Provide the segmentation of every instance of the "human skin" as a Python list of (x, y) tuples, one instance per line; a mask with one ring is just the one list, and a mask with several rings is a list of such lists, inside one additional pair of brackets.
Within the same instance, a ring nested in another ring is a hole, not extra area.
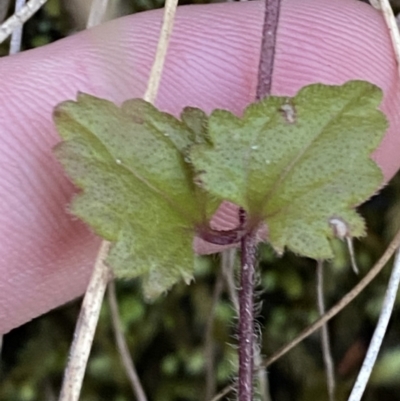
[[(84, 293), (100, 242), (83, 224), (67, 213), (67, 207), (75, 190), (52, 155), (52, 147), (60, 141), (52, 121), (52, 108), (61, 101), (75, 98), (77, 91), (82, 91), (120, 103), (128, 98), (141, 97), (144, 93), (157, 41), (162, 13), (154, 11), (119, 19), (44, 47), (0, 59), (0, 195), (0, 333), (4, 333), (37, 316)], [(385, 94), (382, 109), (388, 116), (391, 126), (374, 157), (388, 181), (400, 166), (399, 107), (399, 80), (390, 40), (380, 13), (368, 5), (349, 0), (283, 0), (278, 28), (272, 87), (274, 95), (294, 95), (302, 86), (312, 83), (340, 84), (351, 79), (365, 79), (381, 87)], [(185, 105), (197, 106), (209, 112), (215, 108), (224, 108), (240, 114), (246, 105), (255, 100), (264, 4), (258, 2), (192, 6), (179, 8), (156, 106), (177, 115)]]

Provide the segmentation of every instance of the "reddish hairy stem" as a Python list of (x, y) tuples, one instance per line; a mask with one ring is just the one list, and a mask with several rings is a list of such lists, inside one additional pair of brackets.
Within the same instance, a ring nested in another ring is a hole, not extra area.
[(271, 91), (272, 83), (273, 68), (275, 52), (276, 39), (279, 15), (280, 7), (280, 0), (265, 0), (264, 22), (263, 26), (261, 50), (258, 71), (258, 78), (256, 94), (256, 100), (260, 100), (270, 95)]
[[(254, 357), (255, 338), (254, 319), (254, 295), (256, 251), (256, 242), (254, 232), (247, 232), (241, 240), (241, 282), (239, 294), (239, 364), (238, 397), (239, 401), (252, 401), (253, 397), (253, 379)], [(270, 95), (271, 91), (277, 29), (280, 5), (280, 0), (265, 0), (264, 22), (263, 27), (256, 96), (256, 100), (260, 100)], [(244, 210), (240, 208), (239, 215), (242, 228), (244, 227), (246, 218)]]
[[(254, 292), (255, 278), (256, 244), (255, 231), (250, 229), (246, 230), (246, 217), (244, 209), (239, 209), (240, 227), (229, 231), (218, 231), (207, 228), (200, 228), (197, 232), (198, 236), (208, 242), (220, 245), (228, 245), (236, 243), (240, 240), (241, 244), (241, 272), (239, 298), (239, 326), (238, 330), (239, 342), (239, 362), (238, 401), (253, 401), (253, 380), (255, 339), (254, 316)], [(275, 46), (280, 6), (280, 0), (265, 0), (265, 6), (261, 48), (256, 95), (256, 100), (260, 100), (270, 95), (272, 84), (272, 78), (275, 50)]]
[[(255, 274), (256, 242), (254, 233), (250, 232), (243, 237), (241, 241), (241, 274), (239, 296), (239, 368), (238, 397), (239, 401), (252, 401), (253, 397), (253, 381), (254, 359), (255, 329), (254, 331), (254, 294)], [(245, 218), (243, 210), (241, 208), (241, 220)]]

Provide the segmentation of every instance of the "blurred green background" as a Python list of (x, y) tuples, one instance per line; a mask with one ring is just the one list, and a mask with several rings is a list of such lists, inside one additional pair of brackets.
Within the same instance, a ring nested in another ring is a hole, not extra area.
[[(122, 321), (131, 353), (149, 400), (156, 401), (208, 401), (206, 374), (210, 364), (205, 355), (213, 355), (215, 372), (209, 376), (214, 377), (215, 383), (208, 382), (208, 388), (217, 390), (234, 381), (237, 369), (236, 342), (236, 316), (225, 285), (217, 302), (213, 304), (216, 283), (221, 283), (220, 258), (215, 255), (201, 259), (196, 274), (196, 281), (189, 286), (178, 284), (164, 297), (153, 304), (145, 304), (136, 281), (117, 282), (117, 291)], [(80, 303), (78, 299), (12, 331), (4, 337), (0, 367), (0, 401), (51, 401), (57, 398)], [(260, 273), (258, 289), (258, 328), (260, 333), (262, 355), (267, 356), (294, 337), (298, 332), (317, 318), (316, 295), (316, 262), (288, 253), (279, 259), (266, 244), (259, 251)], [(329, 323), (330, 334), (337, 378), (337, 401), (346, 400), (362, 361), (377, 319), (390, 271), (389, 265), (368, 288), (350, 305)], [(269, 368), (268, 377), (271, 399), (275, 401), (328, 400), (319, 334), (314, 334)], [(105, 301), (103, 308), (81, 396), (81, 401), (125, 401), (134, 399), (131, 389), (117, 351), (112, 331), (109, 306)], [(369, 232), (367, 237), (355, 243), (356, 258), (363, 276), (383, 252), (400, 224), (400, 179), (398, 175), (382, 192), (359, 209), (367, 221)], [(50, 0), (24, 27), (23, 50), (45, 45), (84, 28), (90, 1)], [(387, 335), (364, 400), (400, 401), (400, 310), (398, 301)], [(325, 296), (327, 305), (331, 306), (360, 280), (352, 271), (347, 249), (344, 243), (335, 240), (336, 259), (325, 265)], [(109, 18), (163, 6), (161, 0), (110, 0)], [(211, 336), (207, 336), (211, 314), (214, 318)], [(0, 47), (0, 55), (7, 55), (8, 47), (6, 43)]]

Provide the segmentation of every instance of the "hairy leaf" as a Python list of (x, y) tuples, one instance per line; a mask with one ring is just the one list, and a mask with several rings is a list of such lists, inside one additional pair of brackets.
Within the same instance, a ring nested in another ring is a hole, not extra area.
[(84, 190), (72, 202), (71, 211), (91, 226), (97, 234), (114, 243), (107, 260), (112, 267), (117, 277), (143, 277), (145, 294), (149, 297), (154, 297), (167, 289), (182, 277), (187, 281), (191, 279), (194, 261), (192, 246), (195, 227), (208, 221), (218, 205), (216, 201), (210, 202), (204, 192), (194, 184), (192, 166), (185, 161), (187, 147), (194, 143), (206, 143), (205, 116), (202, 112), (190, 109), (184, 110), (183, 117), (192, 121), (190, 126), (165, 113), (160, 112), (150, 104), (138, 99), (127, 101), (120, 108), (108, 101), (81, 94), (76, 102), (64, 102), (55, 109), (54, 117), (58, 130), (64, 141), (55, 148), (56, 155), (76, 185)]
[(242, 207), (247, 211), (249, 228), (258, 226), (262, 222), (266, 223), (268, 230), (268, 240), (280, 254), (287, 247), (298, 254), (319, 259), (333, 257), (328, 238), (334, 235), (332, 227), (344, 226), (345, 235), (362, 236), (365, 230), (363, 221), (353, 208), (372, 196), (380, 186), (383, 178), (380, 170), (370, 158), (370, 154), (378, 146), (387, 127), (386, 119), (378, 109), (383, 93), (374, 85), (360, 81), (352, 81), (340, 86), (328, 86), (316, 84), (305, 87), (293, 98), (272, 96), (247, 108), (241, 119), (226, 110), (215, 110), (208, 119), (208, 143), (192, 147), (190, 156), (197, 172), (197, 182), (214, 196), (228, 200)]

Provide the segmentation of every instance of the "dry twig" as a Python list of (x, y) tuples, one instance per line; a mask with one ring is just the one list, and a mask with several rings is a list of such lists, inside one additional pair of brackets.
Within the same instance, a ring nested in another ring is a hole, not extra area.
[(164, 15), (160, 36), (153, 65), (150, 74), (147, 89), (144, 95), (143, 99), (154, 104), (157, 95), (159, 86), (161, 81), (162, 73), (165, 61), (170, 38), (172, 32), (175, 14), (178, 3), (178, 0), (166, 0), (165, 4)]
[(391, 38), (393, 47), (395, 54), (396, 59), (398, 66), (398, 72), (400, 77), (400, 35), (395, 16), (394, 15), (392, 9), (388, 0), (370, 0), (371, 5), (382, 12), (384, 18)]
[[(333, 358), (332, 357), (330, 344), (329, 333), (327, 324), (324, 324), (321, 328), (321, 345), (323, 356), (324, 363), (326, 371), (328, 391), (330, 401), (334, 401), (335, 397), (335, 379)], [(325, 312), (324, 292), (323, 275), (323, 268), (324, 268), (322, 260), (317, 260), (317, 283), (316, 287), (317, 293), (317, 299), (318, 309), (320, 316), (323, 316)]]
[[(21, 49), (22, 37), (23, 29), (23, 25), (18, 26), (20, 27), (15, 28), (12, 34), (10, 44), (10, 48), (9, 53), (10, 55), (18, 53)], [(16, 0), (15, 7), (15, 12), (16, 14), (21, 11), (21, 10), (24, 6), (26, 2), (25, 0)]]
[(365, 358), (363, 364), (353, 388), (348, 401), (360, 401), (361, 399), (378, 355), (390, 318), (392, 314), (395, 301), (399, 286), (400, 278), (400, 250), (398, 250), (396, 256), (394, 265), (386, 292), (379, 318), (377, 325), (372, 338)]
[(216, 309), (221, 297), (223, 286), (223, 274), (218, 274), (214, 287), (211, 309), (209, 313), (206, 325), (205, 335), (204, 342), (204, 349), (206, 372), (205, 399), (206, 401), (210, 399), (215, 393), (216, 387), (216, 378), (214, 362), (215, 357), (213, 336), (214, 322)]
[(16, 28), (20, 27), (34, 15), (48, 0), (31, 0), (23, 6), (21, 10), (13, 15), (4, 22), (0, 27), (0, 44), (4, 42), (12, 33)]
[[(110, 248), (110, 242), (103, 241), (99, 250), (89, 284), (84, 297), (74, 335), (74, 339), (70, 350), (69, 359), (65, 371), (59, 401), (78, 401), (89, 356), (95, 333), (105, 292), (112, 275), (110, 268), (104, 263)], [(93, 19), (86, 24), (88, 28), (98, 24), (104, 15), (97, 13), (97, 22)], [(92, 2), (92, 9), (98, 6), (98, 0)]]
[(112, 274), (104, 262), (109, 250), (109, 243), (104, 242), (97, 257), (90, 281), (84, 297), (74, 334), (74, 339), (71, 346), (70, 354), (70, 358), (66, 367), (61, 391), (59, 401), (77, 401), (79, 397), (88, 359), (94, 336), (105, 291)]
[(92, 3), (87, 23), (87, 28), (90, 28), (100, 24), (103, 20), (106, 13), (107, 8), (108, 4), (108, 0), (93, 0)]
[(129, 350), (123, 331), (118, 308), (118, 304), (116, 296), (115, 284), (114, 281), (110, 281), (108, 288), (108, 300), (110, 308), (113, 329), (117, 345), (121, 358), (124, 367), (131, 385), (133, 391), (136, 397), (137, 401), (147, 401), (147, 398), (140, 381), (135, 367), (130, 354)]
[(239, 303), (237, 291), (237, 287), (235, 283), (235, 276), (234, 267), (236, 254), (237, 253), (235, 248), (224, 250), (221, 254), (221, 267), (224, 277), (227, 289), (231, 302), (237, 314), (239, 310)]

